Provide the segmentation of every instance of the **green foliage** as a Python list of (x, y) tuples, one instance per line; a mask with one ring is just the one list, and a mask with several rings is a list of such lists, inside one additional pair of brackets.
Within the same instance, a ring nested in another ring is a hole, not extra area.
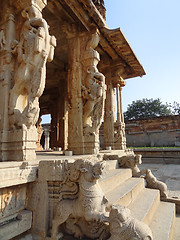
[(173, 114), (174, 115), (180, 115), (180, 104), (174, 101), (172, 104), (170, 102), (169, 107), (170, 107)]
[(159, 98), (154, 100), (152, 99), (145, 99), (133, 101), (131, 105), (130, 103), (127, 108), (127, 110), (124, 114), (125, 120), (142, 119), (152, 118), (154, 117), (163, 116), (172, 115), (172, 111), (171, 110), (167, 104), (166, 105), (161, 102)]

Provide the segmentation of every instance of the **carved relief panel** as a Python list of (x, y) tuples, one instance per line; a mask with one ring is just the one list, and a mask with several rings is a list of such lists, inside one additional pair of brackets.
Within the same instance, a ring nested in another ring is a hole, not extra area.
[(22, 186), (24, 185), (17, 187), (12, 187), (0, 189), (0, 217), (1, 221), (4, 221), (5, 218), (14, 214), (25, 208), (26, 198), (26, 186)]

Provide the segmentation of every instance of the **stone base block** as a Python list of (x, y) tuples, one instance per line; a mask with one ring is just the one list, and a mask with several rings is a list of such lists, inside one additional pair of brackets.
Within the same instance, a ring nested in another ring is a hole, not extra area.
[(114, 142), (108, 142), (106, 139), (106, 142), (104, 138), (104, 144), (103, 149), (109, 150), (110, 146), (112, 151), (114, 148)]
[(22, 129), (16, 130), (6, 131), (2, 133), (1, 148), (0, 153), (1, 157), (0, 160), (3, 161), (28, 161), (35, 160), (36, 158), (35, 150), (36, 150), (37, 135), (37, 131), (35, 127), (34, 128), (28, 129)]
[(71, 143), (68, 147), (68, 151), (72, 151), (73, 153), (73, 155), (83, 155), (84, 153), (84, 143), (82, 142), (77, 143), (79, 142), (74, 143), (73, 144)]
[(117, 150), (125, 150), (126, 148), (126, 140), (124, 139), (118, 139), (120, 140), (114, 143), (114, 148), (112, 149)]
[(30, 211), (24, 210), (20, 212), (16, 218), (11, 220), (5, 224), (1, 226), (0, 227), (0, 239), (2, 240), (6, 240), (11, 239), (25, 232), (31, 228), (32, 224), (32, 212)]
[(64, 155), (67, 156), (72, 156), (73, 154), (73, 152), (71, 151), (64, 151)]
[(88, 135), (84, 137), (84, 153), (87, 154), (98, 154), (99, 152), (99, 135)]

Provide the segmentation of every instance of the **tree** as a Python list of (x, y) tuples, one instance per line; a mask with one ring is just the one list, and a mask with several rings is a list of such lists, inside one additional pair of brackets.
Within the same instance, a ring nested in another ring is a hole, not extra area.
[(125, 120), (142, 119), (150, 118), (154, 117), (163, 116), (172, 115), (172, 111), (171, 110), (167, 104), (166, 105), (161, 102), (159, 98), (154, 100), (153, 99), (149, 99), (145, 98), (147, 99), (138, 100), (134, 101), (130, 104), (128, 105), (127, 110), (124, 114)]
[(180, 115), (180, 104), (174, 101), (172, 104), (170, 102), (169, 107), (170, 107), (173, 114), (174, 115)]

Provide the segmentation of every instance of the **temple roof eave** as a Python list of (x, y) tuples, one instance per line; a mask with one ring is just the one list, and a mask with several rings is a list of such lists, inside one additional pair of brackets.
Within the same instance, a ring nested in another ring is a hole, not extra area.
[[(109, 29), (104, 19), (94, 4), (92, 0), (72, 0), (70, 3), (69, 0), (50, 0), (48, 3), (48, 7), (49, 11), (53, 13), (61, 23), (66, 14), (67, 21), (74, 23), (78, 23), (81, 28), (87, 31), (91, 30), (93, 26), (97, 26), (101, 34), (99, 46), (101, 51), (100, 54), (107, 55), (110, 61), (109, 66), (115, 66), (117, 68), (122, 69), (122, 65), (124, 67), (124, 71), (121, 76), (125, 79), (127, 79), (145, 75), (145, 71), (134, 53), (130, 45), (124, 36), (120, 28), (114, 29)], [(60, 13), (64, 13), (62, 19), (59, 19)], [(105, 63), (104, 67), (108, 67), (106, 63)], [(51, 26), (51, 30), (54, 28)], [(53, 34), (56, 35), (56, 32)]]
[[(126, 79), (140, 76), (141, 77), (146, 74), (142, 66), (136, 56), (127, 40), (122, 32), (120, 28), (114, 29), (109, 29), (105, 21), (91, 0), (77, 0), (82, 3), (85, 9), (93, 19), (96, 24), (99, 28), (103, 36), (107, 41), (104, 40), (100, 41), (102, 48), (108, 51), (108, 56), (109, 54), (111, 58), (117, 62), (118, 61), (117, 57), (118, 55), (119, 61), (119, 62), (124, 63), (124, 64), (129, 66), (130, 71), (129, 69), (128, 75), (127, 73), (124, 78)], [(107, 45), (110, 44), (111, 48)], [(116, 54), (113, 53), (116, 52)]]

